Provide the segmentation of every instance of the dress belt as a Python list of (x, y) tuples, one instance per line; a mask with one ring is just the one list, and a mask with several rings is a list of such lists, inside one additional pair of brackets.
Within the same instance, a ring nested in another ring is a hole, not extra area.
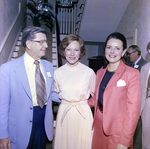
[(69, 102), (62, 100), (62, 103), (60, 104), (67, 104), (67, 106), (62, 115), (61, 122), (61, 127), (63, 122), (63, 121), (67, 113), (72, 107), (76, 107), (76, 109), (83, 118), (86, 119), (86, 111), (82, 108), (82, 104), (83, 105), (87, 104), (87, 100), (76, 102)]

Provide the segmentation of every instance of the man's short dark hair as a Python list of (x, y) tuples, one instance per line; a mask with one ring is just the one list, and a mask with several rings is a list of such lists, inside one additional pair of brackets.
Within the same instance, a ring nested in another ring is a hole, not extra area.
[(28, 40), (32, 41), (35, 37), (35, 34), (38, 33), (42, 33), (46, 35), (46, 30), (36, 26), (28, 26), (23, 30), (22, 35), (22, 44), (26, 49), (26, 41)]
[(141, 51), (140, 48), (136, 45), (132, 45), (128, 48), (131, 48), (135, 51), (137, 51), (139, 56), (141, 55)]

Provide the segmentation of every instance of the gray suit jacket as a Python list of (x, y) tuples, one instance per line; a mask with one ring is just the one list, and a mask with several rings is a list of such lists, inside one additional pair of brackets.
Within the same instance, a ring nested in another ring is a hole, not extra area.
[(141, 58), (136, 65), (138, 65), (138, 68), (136, 68), (140, 71), (141, 71), (141, 67), (147, 63), (148, 62), (144, 60), (142, 56)]
[[(17, 59), (4, 64), (0, 67), (0, 121), (0, 139), (10, 137), (12, 149), (24, 149), (27, 147), (30, 137), (32, 125), (33, 111), (33, 106), (31, 93), (27, 75), (26, 72), (24, 61), (24, 54), (23, 56)], [(54, 92), (53, 81), (53, 67), (51, 63), (45, 60), (41, 60), (41, 63), (44, 69), (45, 74), (46, 78), (47, 92), (47, 102), (45, 118), (45, 128), (47, 136), (49, 140), (52, 140), (53, 136), (53, 125), (52, 104), (52, 100), (54, 101), (61, 102), (58, 98), (58, 94)], [(49, 74), (50, 72), (51, 76), (46, 74)]]
[(141, 98), (141, 114), (143, 110), (145, 105), (146, 100), (147, 86), (149, 76), (150, 66), (150, 62), (146, 64), (141, 68), (141, 73), (140, 71), (141, 77), (141, 87), (142, 91)]

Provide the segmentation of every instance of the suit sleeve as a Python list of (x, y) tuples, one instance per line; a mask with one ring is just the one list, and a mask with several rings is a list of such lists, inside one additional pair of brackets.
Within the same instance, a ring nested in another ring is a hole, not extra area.
[(141, 90), (140, 75), (139, 71), (133, 71), (135, 72), (128, 74), (132, 77), (129, 77), (127, 88), (127, 99), (126, 104), (127, 108), (126, 115), (124, 122), (123, 131), (122, 129), (122, 134), (120, 136), (119, 143), (129, 147), (132, 143), (131, 140), (132, 142), (133, 137), (137, 124), (140, 115), (141, 99)]
[(141, 77), (141, 88), (142, 86), (141, 91), (142, 91), (141, 94), (141, 111), (140, 115), (141, 115), (145, 105), (146, 97), (147, 83), (147, 79), (146, 81), (148, 73), (147, 71), (147, 73), (145, 72), (146, 70), (144, 69), (148, 67), (143, 67), (142, 66), (140, 75)]
[(10, 93), (9, 78), (9, 72), (8, 70), (10, 69), (6, 69), (6, 66), (5, 68), (6, 65), (2, 65), (0, 68), (0, 139), (3, 139), (9, 137), (8, 128), (8, 115), (9, 111), (10, 99)]

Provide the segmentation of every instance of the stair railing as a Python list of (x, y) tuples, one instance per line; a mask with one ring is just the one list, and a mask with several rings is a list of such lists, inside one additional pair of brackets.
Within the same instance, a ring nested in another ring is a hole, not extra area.
[(58, 67), (62, 66), (62, 59), (60, 54), (59, 53), (58, 49), (60, 42), (60, 29), (58, 21), (58, 7), (56, 4), (56, 18), (55, 16), (56, 20), (56, 32), (57, 46), (57, 51), (58, 63)]
[(83, 13), (86, 0), (76, 0), (78, 1), (73, 1), (72, 5), (70, 6), (63, 6), (57, 5), (58, 13), (58, 22), (59, 26), (60, 34), (78, 34), (79, 32), (81, 22)]
[(79, 34), (80, 26), (82, 19), (83, 14), (86, 1), (87, 0), (79, 0), (78, 4), (77, 5), (77, 11), (76, 22), (76, 26), (75, 31), (77, 35)]

